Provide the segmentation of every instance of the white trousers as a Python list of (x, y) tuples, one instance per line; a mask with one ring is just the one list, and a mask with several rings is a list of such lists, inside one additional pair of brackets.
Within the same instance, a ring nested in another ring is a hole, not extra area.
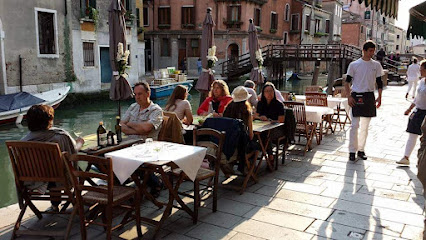
[(412, 87), (413, 89), (412, 94), (413, 98), (414, 98), (416, 94), (417, 82), (418, 81), (408, 81), (408, 84), (407, 95), (410, 91)]
[[(352, 110), (351, 113), (351, 119), (352, 117), (351, 127), (349, 135), (349, 152), (351, 153), (355, 153), (358, 151), (364, 151), (364, 149), (366, 141), (368, 134), (368, 130), (371, 119), (371, 117), (353, 117), (352, 114)], [(359, 135), (358, 133), (358, 129), (360, 130)]]
[(403, 155), (409, 158), (415, 147), (417, 139), (418, 139), (419, 135), (411, 133), (407, 133), (409, 134), (406, 145), (405, 150), (405, 154)]

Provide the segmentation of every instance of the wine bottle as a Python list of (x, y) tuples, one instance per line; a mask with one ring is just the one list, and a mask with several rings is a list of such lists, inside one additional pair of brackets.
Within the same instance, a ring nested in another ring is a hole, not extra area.
[(107, 144), (107, 132), (104, 126), (102, 121), (101, 121), (97, 130), (97, 142), (99, 147), (105, 147)]
[(120, 122), (120, 116), (116, 116), (116, 120), (115, 131), (117, 138), (117, 143), (120, 143), (122, 140), (122, 134)]

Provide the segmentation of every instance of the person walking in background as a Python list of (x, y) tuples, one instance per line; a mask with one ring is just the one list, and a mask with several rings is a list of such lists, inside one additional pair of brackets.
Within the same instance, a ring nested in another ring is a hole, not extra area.
[(201, 75), (202, 69), (202, 63), (201, 58), (198, 58), (197, 63), (198, 75)]
[(176, 86), (172, 94), (169, 98), (166, 104), (165, 109), (166, 111), (170, 111), (175, 112), (177, 116), (183, 123), (188, 125), (192, 124), (193, 121), (192, 108), (189, 101), (187, 100), (188, 92), (187, 88), (186, 87), (182, 85), (177, 85), (179, 86)]
[(413, 89), (412, 93), (412, 97), (415, 98), (416, 93), (417, 83), (419, 79), (420, 75), (420, 68), (419, 64), (416, 63), (418, 62), (417, 58), (413, 58), (413, 63), (409, 65), (408, 69), (407, 70), (407, 76), (408, 86), (405, 98), (408, 98), (409, 93), (411, 89)]
[(181, 62), (181, 67), (182, 73), (185, 73), (186, 69), (186, 57), (184, 57)]
[(244, 84), (244, 86), (248, 93), (251, 95), (248, 101), (251, 105), (252, 108), (257, 106), (258, 100), (258, 98), (255, 90), (256, 88), (256, 87), (255, 83), (251, 80), (246, 80)]
[(379, 61), (382, 65), (383, 63), (383, 61), (386, 56), (386, 54), (384, 50), (383, 49), (382, 47), (377, 53), (376, 55), (377, 57), (377, 61)]
[[(351, 93), (348, 97), (348, 103), (352, 109), (351, 110), (351, 117), (352, 119), (349, 137), (349, 161), (356, 161), (355, 154), (357, 152), (357, 157), (365, 160), (367, 159), (364, 149), (368, 133), (368, 129), (371, 118), (376, 116), (376, 108), (381, 107), (381, 102), (383, 83), (381, 77), (383, 74), (383, 70), (381, 65), (379, 62), (372, 59), (374, 55), (376, 47), (375, 43), (371, 41), (366, 41), (363, 46), (363, 54), (362, 58), (350, 63), (348, 69), (345, 87), (346, 93)], [(376, 82), (378, 87), (378, 98), (375, 99), (374, 93)], [(360, 128), (360, 135), (358, 140), (358, 128)], [(350, 85), (352, 82), (352, 89)]]
[(426, 115), (426, 60), (423, 60), (420, 64), (420, 71), (423, 78), (420, 83), (418, 89), (417, 95), (414, 101), (410, 106), (405, 112), (404, 115), (409, 115), (415, 106), (414, 111), (410, 114), (409, 120), (406, 131), (408, 132), (409, 136), (406, 144), (404, 157), (396, 163), (400, 164), (409, 165), (410, 163), (409, 158), (416, 144), (418, 136), (422, 134), (421, 129), (421, 125)]

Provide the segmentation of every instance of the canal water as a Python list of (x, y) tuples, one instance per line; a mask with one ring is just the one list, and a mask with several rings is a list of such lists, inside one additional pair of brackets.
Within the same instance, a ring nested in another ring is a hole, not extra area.
[[(99, 101), (92, 101), (73, 107), (62, 105), (55, 110), (54, 126), (62, 128), (68, 131), (74, 137), (87, 135), (95, 133), (100, 121), (103, 121), (107, 130), (113, 129), (115, 122), (115, 117), (117, 113), (117, 103), (109, 100)], [(28, 131), (25, 120), (23, 126), (19, 127), (12, 125), (8, 125), (0, 126), (0, 208), (16, 203), (17, 201), (13, 172), (4, 142), (8, 140), (19, 140), (27, 134)], [(297, 94), (302, 94), (306, 85), (310, 85), (311, 80), (299, 80), (301, 81), (287, 82), (285, 86), (280, 86), (280, 90), (284, 90), (294, 92)], [(196, 112), (199, 101), (199, 93), (193, 89), (190, 92), (189, 100), (193, 108), (193, 112)], [(122, 115), (128, 107), (135, 100), (121, 102)], [(230, 83), (230, 92), (236, 86), (241, 85), (244, 81), (242, 80)], [(163, 107), (166, 103), (167, 99), (165, 98), (153, 101)], [(326, 77), (321, 77), (318, 82), (323, 87), (326, 83)]]

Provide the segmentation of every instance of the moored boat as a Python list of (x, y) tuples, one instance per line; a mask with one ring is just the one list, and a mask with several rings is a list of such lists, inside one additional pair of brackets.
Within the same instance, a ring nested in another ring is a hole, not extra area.
[(163, 97), (170, 96), (177, 85), (183, 85), (187, 87), (189, 92), (193, 85), (193, 80), (186, 80), (188, 81), (173, 82), (160, 85), (152, 85), (150, 86), (151, 90), (151, 99), (155, 99)]
[[(17, 93), (0, 96), (0, 125), (3, 124), (13, 122), (19, 123), (26, 114), (28, 110), (32, 105), (37, 104), (45, 104), (51, 106), (55, 108), (65, 99), (71, 87), (67, 86), (65, 87), (56, 89), (44, 92), (31, 94), (26, 92)], [(15, 121), (18, 119), (20, 121)]]

